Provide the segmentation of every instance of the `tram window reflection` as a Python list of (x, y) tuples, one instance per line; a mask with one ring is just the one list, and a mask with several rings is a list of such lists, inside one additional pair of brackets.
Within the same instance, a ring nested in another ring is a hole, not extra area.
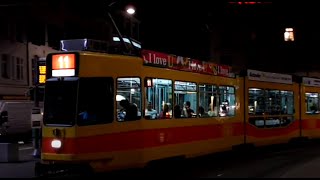
[(113, 84), (114, 82), (112, 78), (99, 78), (93, 77), (95, 78), (80, 78), (79, 84), (78, 107), (78, 117), (77, 119), (78, 125), (91, 125), (107, 123), (112, 123), (114, 116), (114, 89)]
[(306, 113), (309, 114), (319, 114), (319, 94), (317, 93), (305, 93), (305, 101)]
[(235, 88), (230, 86), (219, 86), (219, 116), (223, 117), (226, 116), (234, 116), (235, 114), (235, 107), (236, 103), (235, 94)]
[[(181, 112), (181, 117), (186, 118), (193, 118), (197, 117), (197, 110), (198, 112), (197, 103), (197, 87), (196, 83), (191, 82), (175, 81), (174, 94), (175, 92), (175, 104), (178, 108), (179, 105)], [(175, 111), (177, 111), (177, 108), (175, 108)]]
[(141, 99), (141, 82), (140, 78), (134, 77), (127, 77), (125, 78), (118, 78), (117, 81), (117, 93), (116, 97), (117, 103), (117, 117), (118, 121), (130, 121), (137, 120), (141, 118), (141, 110), (142, 106)]
[(291, 115), (294, 114), (294, 102), (293, 93), (292, 91), (270, 90), (261, 89), (253, 88), (249, 88), (249, 104), (248, 108), (249, 110), (249, 114), (256, 115), (261, 115), (265, 114), (274, 115), (283, 114), (283, 115), (287, 114)]
[(269, 90), (265, 89), (249, 88), (249, 114), (256, 115), (268, 114), (272, 115), (285, 114), (294, 114), (293, 92), (291, 91)]
[(285, 114), (292, 115), (294, 114), (294, 99), (293, 92), (291, 91), (281, 91), (281, 97), (280, 112), (281, 114)]
[[(250, 121), (249, 122), (254, 125), (258, 127), (258, 123), (259, 127), (272, 128), (283, 126), (287, 126), (289, 124), (294, 120), (292, 117), (294, 113), (294, 95), (292, 91), (276, 90), (265, 89), (253, 88), (249, 88), (248, 108), (248, 112)], [(262, 118), (265, 121), (263, 127), (260, 122)], [(259, 119), (259, 123), (258, 122)]]
[(218, 109), (219, 105), (218, 102), (220, 102), (216, 99), (218, 99), (217, 86), (213, 85), (199, 85), (199, 117), (214, 117), (218, 116)]
[[(146, 92), (145, 98), (146, 96), (145, 103), (146, 105), (144, 117), (151, 120), (156, 119), (171, 119), (172, 117), (172, 80), (164, 79), (152, 78), (146, 78), (145, 82), (149, 82), (145, 86), (145, 94)], [(152, 83), (150, 83), (150, 80), (152, 80)]]

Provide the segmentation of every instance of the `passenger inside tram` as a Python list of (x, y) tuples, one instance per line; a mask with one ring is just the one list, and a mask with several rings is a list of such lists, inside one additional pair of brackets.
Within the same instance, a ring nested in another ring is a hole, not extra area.
[(158, 113), (154, 108), (153, 110), (153, 106), (151, 102), (148, 102), (147, 108), (145, 110), (145, 118), (148, 119), (157, 119), (158, 117)]
[(169, 105), (168, 104), (164, 104), (162, 112), (160, 114), (160, 119), (170, 119), (171, 117), (169, 110)]
[(199, 115), (199, 117), (201, 117), (205, 115), (204, 108), (201, 106), (200, 105), (198, 109)]
[(187, 118), (194, 117), (197, 115), (195, 114), (193, 109), (191, 109), (190, 105), (191, 107), (191, 105), (190, 101), (186, 101), (186, 103), (184, 103), (184, 106), (183, 111), (184, 117), (189, 117)]
[(132, 120), (136, 120), (139, 119), (138, 114), (138, 109), (136, 105), (132, 103), (130, 103), (126, 98), (125, 100), (121, 100), (120, 103), (120, 104), (123, 108), (120, 110), (119, 115), (120, 119), (123, 120), (128, 121)]

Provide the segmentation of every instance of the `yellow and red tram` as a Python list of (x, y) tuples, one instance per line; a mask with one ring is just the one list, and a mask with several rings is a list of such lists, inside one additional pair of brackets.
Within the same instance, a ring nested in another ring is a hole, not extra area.
[(300, 118), (299, 105), (299, 84), (293, 80), (292, 75), (273, 73), (258, 71), (249, 69), (244, 81), (245, 95), (244, 101), (246, 109), (245, 113), (244, 113), (246, 121), (245, 126), (245, 131), (246, 143), (250, 143), (256, 146), (263, 145), (268, 145), (288, 142), (291, 140), (300, 136), (300, 131), (299, 127), (300, 123), (299, 118)]
[(300, 104), (299, 104), (301, 111), (300, 110), (301, 116), (301, 124), (302, 136), (308, 137), (311, 138), (319, 138), (320, 136), (319, 127), (320, 129), (320, 124), (319, 103), (320, 83), (320, 79), (313, 78), (307, 77), (302, 77), (302, 82), (300, 86), (300, 93), (301, 91), (300, 98)]
[[(142, 57), (128, 56), (85, 51), (52, 53), (47, 56), (47, 69), (45, 91), (44, 114), (42, 132), (41, 166), (85, 165), (96, 171), (106, 171), (131, 167), (141, 167), (152, 161), (174, 157), (191, 157), (228, 150), (235, 146), (244, 144), (265, 145), (287, 142), (294, 138), (319, 135), (316, 130), (317, 113), (311, 117), (315, 119), (307, 122), (309, 115), (301, 112), (305, 110), (298, 105), (303, 102), (300, 91), (316, 93), (320, 90), (294, 82), (291, 75), (278, 74), (251, 70), (247, 70), (245, 77), (237, 76), (231, 73), (231, 67), (205, 62), (183, 57), (146, 50), (142, 50)], [(310, 96), (305, 98), (314, 98)]]

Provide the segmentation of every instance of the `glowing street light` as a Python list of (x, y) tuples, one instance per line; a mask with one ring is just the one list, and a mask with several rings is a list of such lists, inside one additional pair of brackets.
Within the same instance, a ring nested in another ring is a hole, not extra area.
[(126, 11), (127, 13), (131, 15), (135, 13), (135, 9), (132, 7), (128, 7)]

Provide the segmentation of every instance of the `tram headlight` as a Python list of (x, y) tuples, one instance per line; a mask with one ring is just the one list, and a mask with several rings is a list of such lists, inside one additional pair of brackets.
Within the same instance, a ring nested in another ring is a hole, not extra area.
[(60, 140), (55, 139), (51, 141), (51, 147), (57, 149), (61, 148), (62, 144), (61, 140)]

